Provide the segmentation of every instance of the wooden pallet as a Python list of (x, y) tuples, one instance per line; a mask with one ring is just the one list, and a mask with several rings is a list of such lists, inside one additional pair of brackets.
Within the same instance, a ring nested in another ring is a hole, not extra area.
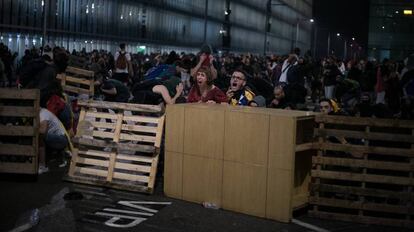
[(94, 94), (94, 72), (69, 66), (64, 73), (56, 75), (58, 79), (61, 80), (61, 84), (64, 91), (69, 94), (85, 94), (91, 96), (95, 95)]
[(314, 206), (309, 215), (316, 217), (364, 223), (414, 228), (414, 194), (413, 190), (414, 180), (414, 121), (389, 120), (366, 118), (356, 118), (332, 116), (320, 116), (315, 119), (319, 126), (315, 131), (318, 141), (314, 147), (318, 148), (318, 155), (313, 157), (312, 163), (314, 167), (311, 173), (313, 179), (311, 187), (310, 203)]
[[(65, 178), (70, 181), (127, 190), (146, 192), (152, 193), (154, 186), (164, 122), (164, 117), (161, 113), (161, 108), (157, 106), (142, 105), (122, 103), (95, 101), (80, 101), (79, 104), (82, 108), (80, 115), (77, 135), (75, 138), (76, 149), (73, 155), (68, 176)], [(113, 112), (102, 112), (108, 110)]]
[(0, 91), (0, 173), (33, 174), (37, 174), (38, 166), (38, 151), (39, 129), (39, 103), (40, 95), (39, 90), (22, 90), (1, 88)]

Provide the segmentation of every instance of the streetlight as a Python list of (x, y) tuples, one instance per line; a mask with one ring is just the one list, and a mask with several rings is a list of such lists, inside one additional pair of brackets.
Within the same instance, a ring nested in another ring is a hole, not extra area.
[(298, 47), (299, 33), (299, 26), (300, 22), (307, 21), (311, 22), (309, 23), (313, 23), (316, 21), (312, 18), (310, 19), (298, 19), (296, 25), (296, 34), (295, 43), (295, 47)]

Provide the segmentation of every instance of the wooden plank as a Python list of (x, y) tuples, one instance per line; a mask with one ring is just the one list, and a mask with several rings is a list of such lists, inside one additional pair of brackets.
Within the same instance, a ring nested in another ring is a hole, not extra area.
[(105, 138), (109, 138), (113, 139), (115, 135), (115, 133), (114, 132), (110, 132), (98, 131), (94, 130), (92, 133), (92, 136), (95, 137)]
[(295, 151), (298, 152), (309, 150), (315, 149), (317, 148), (314, 143), (306, 143), (302, 144), (296, 145)]
[(151, 169), (151, 166), (140, 165), (136, 164), (129, 164), (125, 163), (115, 162), (114, 168), (117, 169), (121, 169), (131, 171), (139, 172), (150, 173)]
[(109, 160), (109, 165), (107, 174), (106, 179), (109, 182), (111, 182), (113, 177), (116, 157), (116, 152), (111, 152)]
[(117, 119), (117, 115), (115, 114), (108, 113), (104, 112), (92, 112), (88, 111), (87, 110), (85, 118), (86, 117), (100, 118), (109, 119)]
[(341, 137), (359, 139), (375, 140), (384, 141), (392, 141), (401, 142), (414, 143), (414, 136), (410, 135), (384, 133), (369, 132), (355, 131), (345, 130), (327, 129), (315, 129), (315, 134), (318, 136), (328, 136)]
[(8, 126), (0, 125), (0, 136), (35, 136), (38, 131), (32, 126)]
[(161, 118), (156, 117), (152, 117), (138, 116), (124, 116), (124, 118), (123, 120), (127, 121), (140, 122), (149, 123), (158, 124), (160, 119)]
[(66, 86), (62, 86), (64, 90), (70, 92), (80, 94), (86, 94), (90, 95), (91, 94), (89, 90), (90, 89), (85, 89), (71, 86), (65, 85)]
[(86, 100), (79, 100), (78, 105), (82, 106), (95, 108), (114, 109), (143, 112), (152, 113), (160, 113), (162, 112), (162, 108), (160, 106), (156, 105), (146, 105), (138, 104), (124, 103), (114, 102), (100, 101), (90, 100), (84, 101)]
[(4, 88), (0, 88), (0, 99), (26, 99), (33, 100), (38, 99), (40, 95), (40, 91), (37, 89), (24, 89)]
[(37, 165), (35, 162), (31, 163), (20, 163), (4, 162), (0, 162), (0, 173), (9, 173), (28, 174), (38, 174)]
[(87, 158), (78, 157), (76, 161), (76, 163), (90, 165), (106, 167), (107, 168), (109, 164), (109, 162), (108, 161), (100, 160), (95, 159)]
[(134, 155), (130, 155), (118, 154), (117, 159), (118, 160), (125, 160), (141, 162), (148, 163), (152, 163), (153, 159), (152, 157), (138, 156)]
[(127, 143), (120, 143), (116, 146), (118, 150), (129, 150), (138, 152), (151, 153), (151, 154), (155, 152), (155, 147), (150, 145), (135, 144)]
[[(110, 155), (107, 180), (109, 182), (111, 182), (113, 177), (115, 165), (116, 157), (117, 156), (116, 152), (112, 152)], [(122, 113), (118, 113), (117, 115), (117, 119), (114, 134), (113, 141), (117, 143), (119, 142), (121, 129), (122, 125), (122, 121), (123, 115)]]
[(95, 121), (84, 121), (86, 122), (92, 126), (98, 128), (111, 129), (115, 129), (116, 123), (99, 122)]
[(149, 142), (154, 143), (156, 139), (156, 137), (154, 136), (135, 135), (125, 134), (126, 133), (121, 133), (120, 135), (120, 139), (123, 140), (127, 140), (143, 142)]
[(80, 150), (79, 149), (78, 154), (81, 154), (91, 156), (102, 157), (108, 159), (109, 159), (110, 155), (110, 154), (111, 153), (98, 151), (92, 150), (83, 151), (85, 150)]
[(118, 172), (114, 172), (113, 178), (116, 179), (118, 179), (130, 181), (134, 181), (148, 183), (149, 179), (149, 177), (147, 176), (138, 175), (122, 173)]
[(158, 161), (159, 155), (157, 155), (153, 158), (152, 165), (150, 167), (150, 172), (148, 184), (148, 187), (152, 189), (154, 188), (156, 176), (157, 171)]
[(21, 106), (0, 106), (0, 116), (25, 117), (33, 117), (37, 115), (38, 113), (39, 112), (35, 112), (35, 107)]
[(394, 162), (385, 161), (365, 160), (356, 159), (348, 158), (343, 158), (323, 157), (312, 157), (312, 163), (315, 164), (319, 164), (332, 165), (350, 167), (362, 167), (376, 169), (393, 170), (402, 171), (406, 171), (408, 172), (414, 170), (414, 165), (412, 165), (408, 163)]
[[(90, 90), (90, 85), (94, 83), (94, 80), (90, 80), (79, 77), (75, 77), (66, 75), (65, 79), (66, 81), (66, 85), (68, 85), (67, 81), (68, 82), (80, 84), (87, 85), (87, 89)], [(85, 88), (86, 90), (86, 87)]]
[(165, 115), (164, 115), (159, 118), (159, 119), (156, 135), (154, 142), (154, 146), (157, 148), (159, 148), (161, 147), (162, 137), (164, 129), (164, 123)]
[(77, 137), (77, 136), (72, 139), (72, 140), (74, 143), (82, 145), (86, 145), (98, 147), (103, 147), (116, 148), (117, 146), (117, 144), (112, 141), (108, 141), (92, 139), (81, 137)]
[(157, 132), (157, 127), (149, 126), (143, 126), (135, 125), (123, 124), (122, 126), (122, 130), (125, 131), (141, 132), (148, 133), (152, 133), (156, 134)]
[(88, 77), (94, 77), (94, 72), (92, 71), (87, 70), (78, 68), (72, 66), (68, 66), (65, 71), (67, 73), (77, 74), (80, 75)]
[(327, 206), (340, 208), (365, 210), (369, 211), (384, 212), (399, 214), (414, 214), (414, 208), (409, 207), (401, 205), (397, 205), (383, 204), (366, 202), (358, 201), (352, 201), (348, 200), (336, 199), (321, 197), (312, 197), (312, 195), (309, 199), (310, 204), (316, 204), (322, 206)]
[(375, 224), (380, 225), (394, 226), (401, 227), (414, 228), (414, 222), (410, 221), (394, 219), (384, 218), (374, 217), (355, 215), (350, 215), (337, 213), (325, 212), (313, 211), (313, 210), (308, 212), (308, 216), (314, 217), (332, 220), (336, 220), (347, 221), (355, 223)]
[(349, 186), (344, 186), (328, 184), (311, 184), (311, 191), (314, 192), (329, 192), (346, 194), (361, 195), (374, 197), (389, 198), (393, 198), (400, 199), (404, 201), (414, 201), (414, 193), (412, 192), (401, 192), (386, 190), (370, 188), (353, 187)]
[(0, 155), (12, 155), (31, 156), (37, 156), (37, 155), (33, 146), (31, 145), (27, 145), (9, 144), (0, 144)]
[(77, 173), (90, 175), (102, 177), (106, 177), (108, 173), (108, 171), (104, 170), (95, 169), (83, 167), (76, 167), (75, 170), (75, 174)]
[(320, 148), (318, 149), (326, 150), (339, 151), (351, 153), (352, 152), (365, 153), (376, 154), (401, 156), (414, 157), (414, 149), (391, 148), (381, 147), (370, 147), (358, 145), (343, 144), (327, 143), (320, 143), (315, 145)]
[(388, 127), (405, 128), (409, 128), (414, 129), (414, 122), (411, 120), (386, 119), (370, 118), (346, 117), (348, 116), (336, 116), (322, 115), (322, 114), (315, 117), (315, 121), (318, 123), (327, 123), (334, 124), (353, 125), (363, 126), (378, 127)]
[(368, 182), (377, 183), (391, 184), (404, 185), (414, 185), (414, 181), (412, 179), (403, 177), (387, 176), (383, 175), (361, 174), (341, 172), (317, 170), (312, 170), (311, 173), (312, 177), (317, 177), (327, 179), (332, 179), (352, 181)]

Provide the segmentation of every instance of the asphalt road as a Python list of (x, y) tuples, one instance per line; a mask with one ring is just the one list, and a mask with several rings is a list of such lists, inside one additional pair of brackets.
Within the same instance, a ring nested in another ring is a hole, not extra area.
[[(103, 231), (165, 231), (169, 232), (190, 231), (210, 232), (215, 231), (234, 231), (241, 232), (262, 231), (299, 232), (312, 230), (293, 223), (287, 224), (223, 210), (207, 209), (201, 205), (169, 198), (164, 196), (162, 192), (162, 179), (158, 179), (154, 195), (149, 195), (85, 185), (71, 183), (62, 181), (66, 168), (59, 168), (55, 167), (45, 174), (39, 175), (37, 179), (18, 176), (1, 175), (0, 184), (0, 205), (1, 209), (0, 226), (0, 231), (15, 231), (32, 226), (28, 231), (44, 232)], [(366, 232), (393, 231), (409, 231), (398, 228), (366, 225), (317, 219), (308, 217), (305, 211), (294, 217), (298, 220), (328, 231), (353, 232), (362, 231)], [(30, 224), (30, 215), (38, 215), (37, 219)]]

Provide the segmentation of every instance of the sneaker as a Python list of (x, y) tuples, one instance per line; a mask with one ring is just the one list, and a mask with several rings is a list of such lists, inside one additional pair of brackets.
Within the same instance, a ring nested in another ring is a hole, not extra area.
[(43, 166), (39, 166), (38, 173), (38, 174), (42, 174), (48, 172), (49, 171), (48, 167)]

